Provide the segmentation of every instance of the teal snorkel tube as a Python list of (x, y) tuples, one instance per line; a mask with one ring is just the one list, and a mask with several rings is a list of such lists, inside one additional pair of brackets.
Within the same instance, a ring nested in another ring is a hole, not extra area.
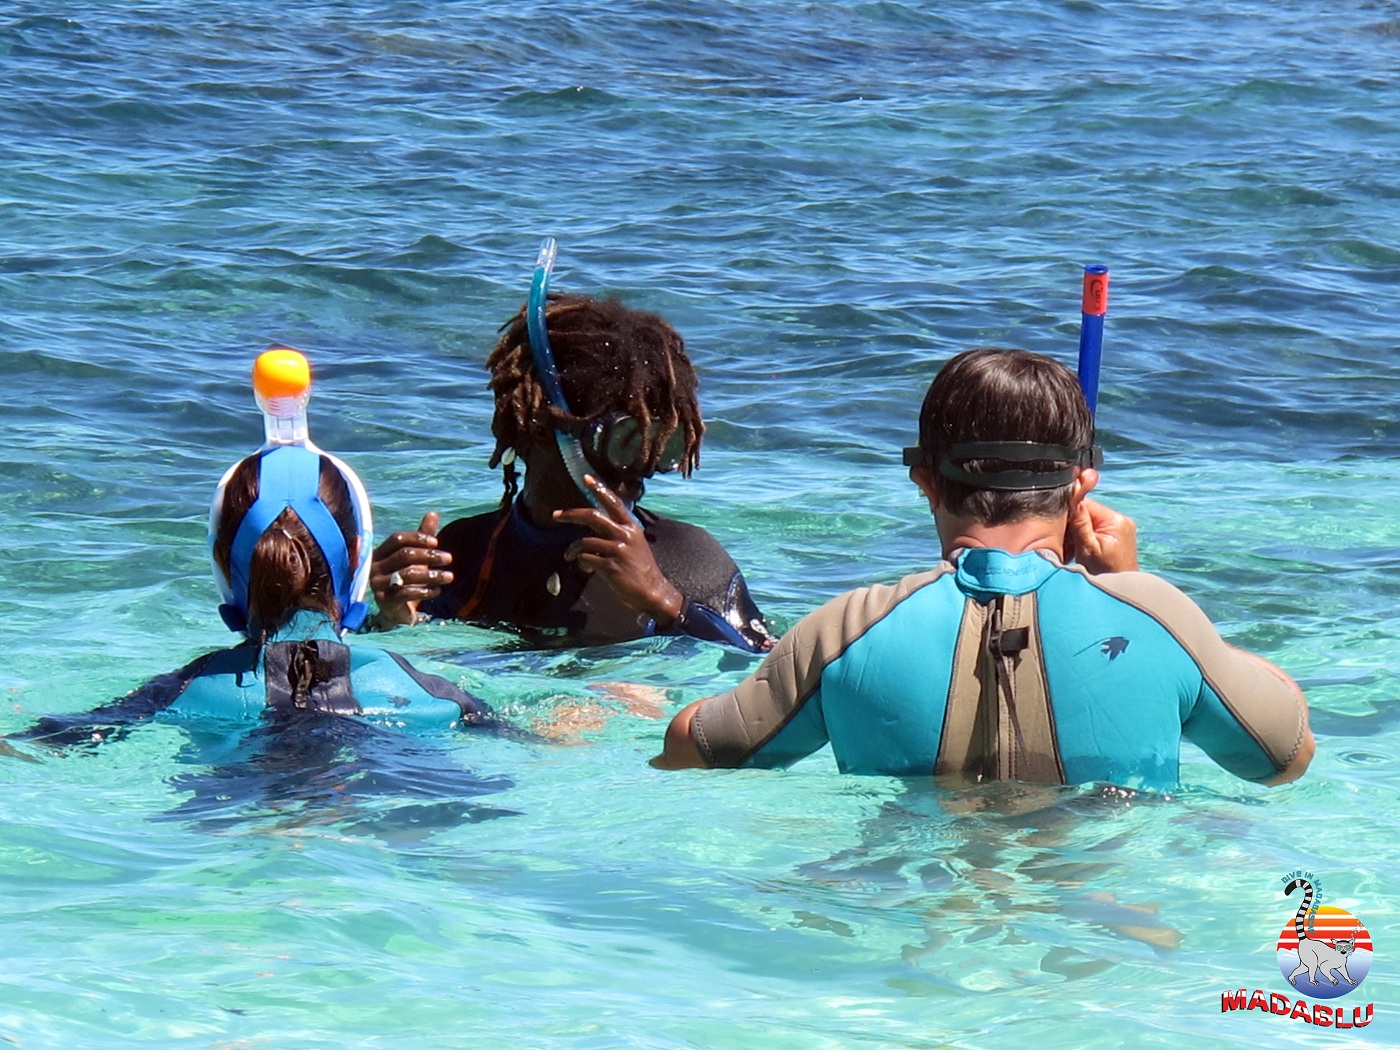
[[(526, 308), (527, 333), (532, 357), (539, 380), (550, 403), (561, 411), (572, 414), (564, 394), (549, 341), (546, 320), (546, 307), (549, 281), (557, 255), (557, 241), (551, 237), (544, 237), (538, 254)], [(577, 437), (555, 429), (555, 437), (565, 468), (577, 487), (594, 507), (601, 507), (600, 501), (583, 479), (589, 468), (580, 443)]]
[(1101, 363), (1104, 323), (1108, 305), (1109, 272), (1105, 265), (1089, 265), (1084, 268), (1081, 329), (1078, 362), (1078, 378), (1091, 414), (1096, 412)]

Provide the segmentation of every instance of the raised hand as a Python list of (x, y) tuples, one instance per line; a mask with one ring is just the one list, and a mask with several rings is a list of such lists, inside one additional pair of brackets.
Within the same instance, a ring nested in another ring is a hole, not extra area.
[(662, 630), (669, 629), (684, 609), (685, 597), (661, 572), (642, 528), (616, 493), (595, 477), (587, 474), (584, 479), (602, 506), (554, 510), (554, 521), (585, 527), (593, 534), (576, 541), (564, 555), (584, 570), (601, 576), (623, 604), (651, 617)]
[(1089, 498), (1084, 498), (1069, 519), (1066, 538), (1066, 555), (1073, 558), (1089, 572), (1095, 574), (1138, 570), (1135, 522), (1131, 518)]
[(453, 581), (453, 574), (444, 568), (452, 562), (452, 554), (439, 549), (436, 535), (439, 525), (439, 513), (431, 511), (424, 514), (417, 531), (396, 532), (385, 539), (375, 551), (371, 570), (370, 585), (378, 605), (377, 625), (385, 627), (416, 622), (419, 603), (435, 597)]

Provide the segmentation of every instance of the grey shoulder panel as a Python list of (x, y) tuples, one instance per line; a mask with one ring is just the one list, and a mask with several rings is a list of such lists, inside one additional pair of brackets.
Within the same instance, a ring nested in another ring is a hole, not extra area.
[(877, 585), (851, 591), (836, 597), (807, 616), (785, 634), (753, 675), (729, 692), (708, 699), (697, 711), (692, 723), (692, 738), (703, 757), (713, 766), (738, 767), (781, 730), (819, 689), (824, 670), (912, 593), (955, 571), (945, 563), (936, 570), (904, 578), (894, 585)]

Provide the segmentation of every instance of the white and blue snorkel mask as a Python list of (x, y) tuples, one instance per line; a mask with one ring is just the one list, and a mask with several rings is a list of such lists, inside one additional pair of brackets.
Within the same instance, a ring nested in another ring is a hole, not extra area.
[[(220, 529), (226, 486), (238, 464), (226, 471), (214, 495), (209, 522), (209, 539), (215, 580), (223, 600), (219, 613), (231, 630), (246, 634), (248, 630), (249, 568), (258, 541), (287, 508), (294, 511), (319, 548), (330, 573), (342, 631), (359, 628), (369, 610), (364, 600), (368, 585), (372, 546), (372, 518), (367, 493), (357, 475), (342, 461), (320, 450), (309, 440), (305, 409), (310, 395), (310, 372), (305, 357), (291, 348), (276, 347), (259, 356), (253, 371), (255, 397), (264, 414), (266, 440), (260, 451), (258, 497), (239, 524), (230, 553), (230, 572), (226, 575), (211, 552)], [(319, 499), (321, 457), (328, 459), (345, 480), (354, 512), (358, 542), (354, 559), (332, 511)]]

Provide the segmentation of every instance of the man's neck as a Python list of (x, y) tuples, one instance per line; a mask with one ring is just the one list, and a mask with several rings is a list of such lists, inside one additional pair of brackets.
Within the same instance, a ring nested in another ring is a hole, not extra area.
[(526, 517), (538, 527), (545, 528), (556, 526), (552, 516), (554, 510), (588, 506), (587, 501), (567, 473), (560, 472), (563, 477), (551, 476), (543, 483), (537, 480), (541, 475), (527, 473), (520, 497)]
[(1062, 515), (1052, 518), (1028, 518), (1008, 524), (990, 525), (966, 518), (951, 516), (940, 510), (934, 514), (944, 557), (958, 549), (972, 547), (987, 547), (1000, 549), (1015, 554), (1036, 550), (1049, 551), (1063, 561), (1068, 516)]

